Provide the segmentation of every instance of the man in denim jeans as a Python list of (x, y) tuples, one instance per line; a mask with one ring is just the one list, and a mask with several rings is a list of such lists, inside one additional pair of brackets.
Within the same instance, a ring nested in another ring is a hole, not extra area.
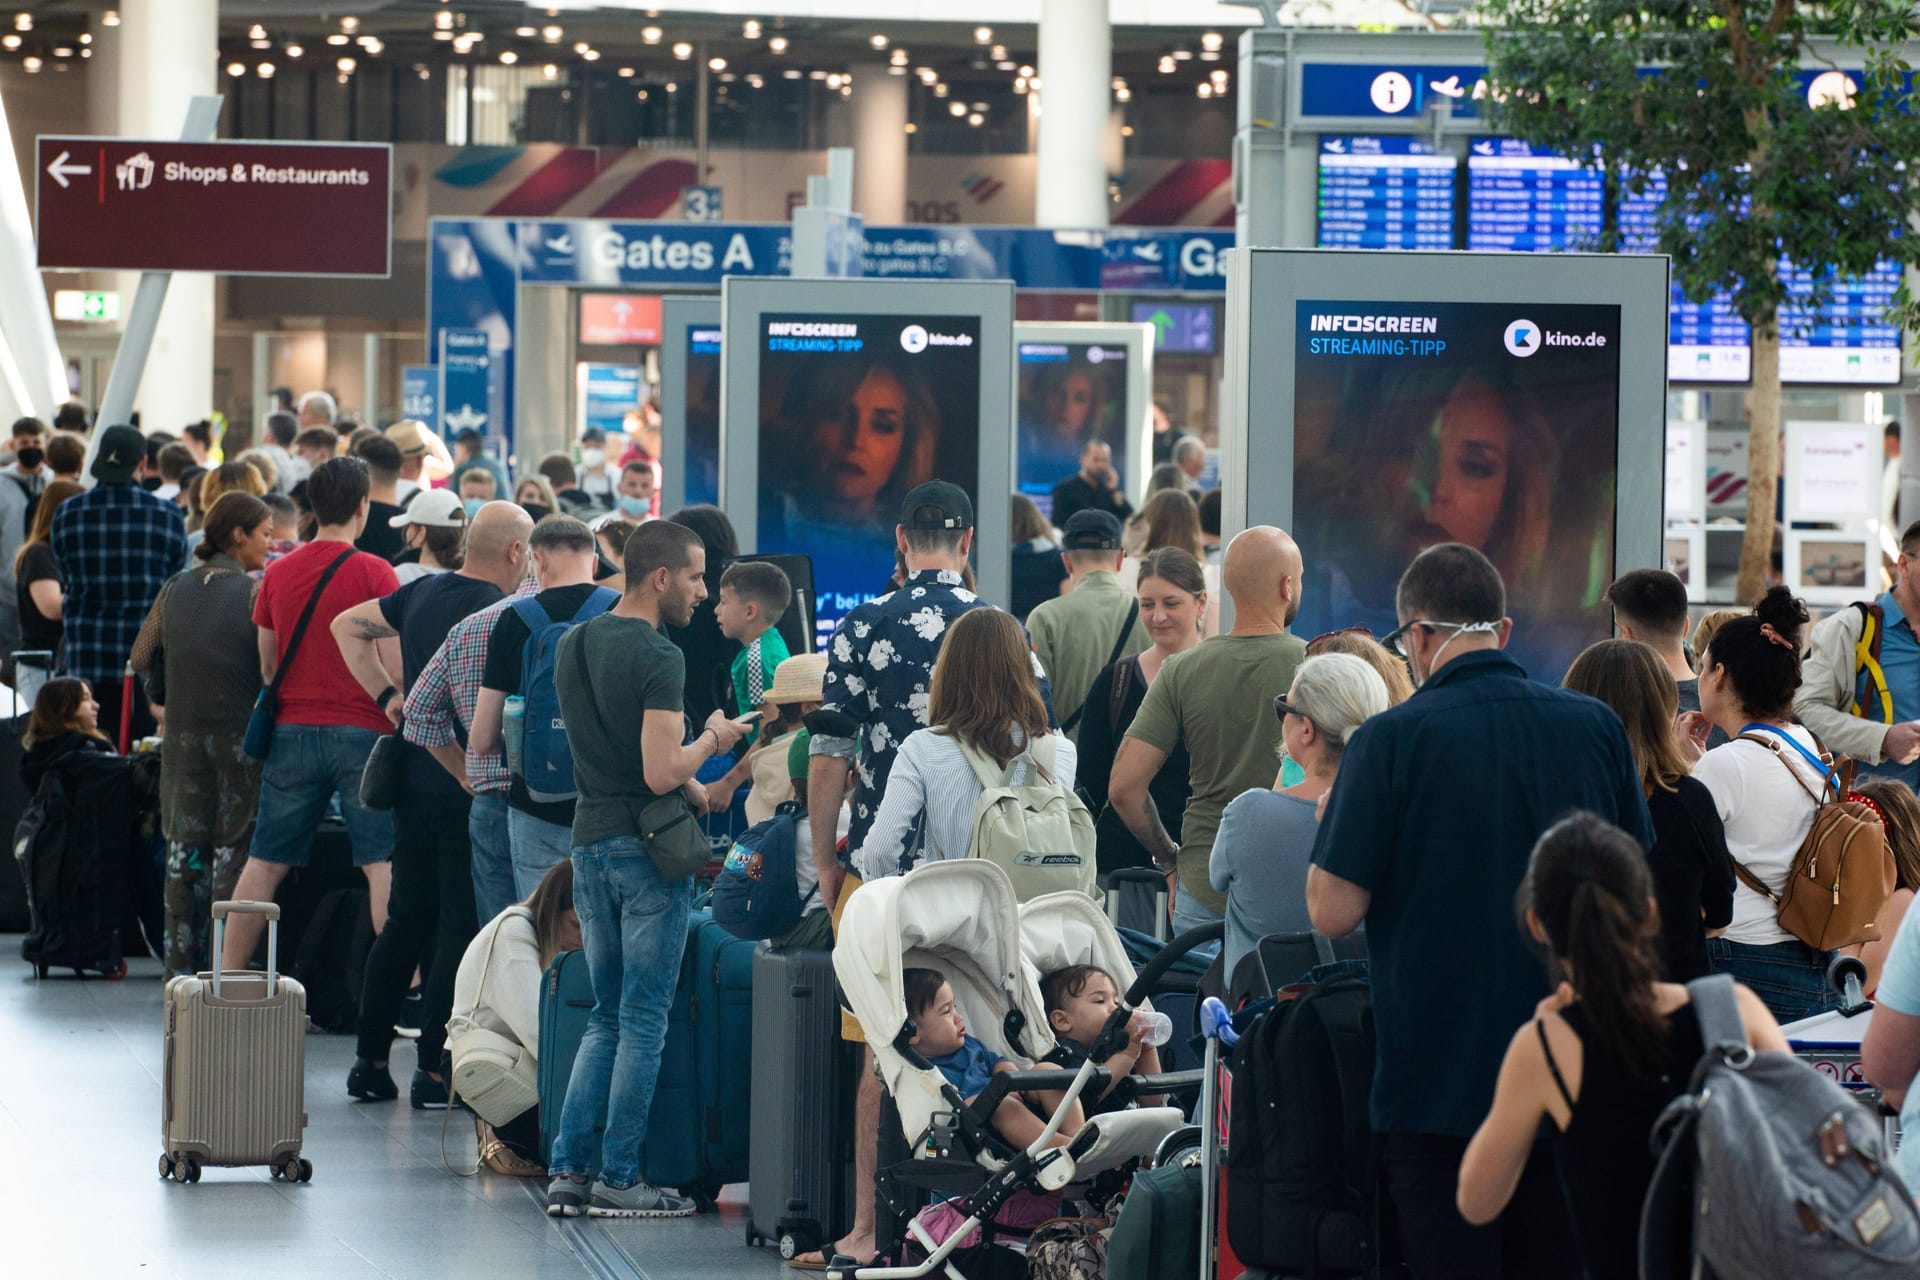
[[(336, 796), (352, 842), (354, 861), (368, 879), (371, 923), (376, 935), (386, 922), (394, 832), (391, 815), (366, 809), (359, 801), (359, 778), (376, 739), (393, 728), (381, 706), (358, 685), (329, 629), (340, 612), (396, 591), (398, 580), (389, 563), (354, 548), (369, 513), (370, 476), (364, 460), (337, 457), (312, 470), (305, 493), (319, 526), (315, 539), (270, 565), (257, 594), (254, 610), (263, 680), (271, 681), (283, 663), (287, 669), (279, 689), (273, 744), (262, 770), (260, 803), (254, 844), (234, 890), (237, 899), (271, 901), (290, 868), (308, 865), (314, 832)], [(254, 953), (264, 921), (260, 915), (235, 915), (228, 923), (222, 964), (228, 968), (242, 968)], [(325, 584), (297, 649), (291, 649), (301, 615), (324, 579)]]
[(571, 629), (558, 648), (554, 680), (572, 751), (578, 795), (573, 828), (574, 902), (580, 921), (595, 1003), (570, 1079), (551, 1160), (548, 1212), (551, 1216), (678, 1217), (694, 1212), (692, 1200), (641, 1180), (641, 1153), (692, 903), (691, 878), (667, 882), (657, 869), (640, 833), (639, 813), (651, 802), (681, 788), (697, 810), (705, 811), (705, 792), (694, 779), (702, 763), (738, 742), (747, 726), (716, 710), (696, 739), (684, 745), (684, 660), (662, 631), (663, 624), (685, 626), (704, 597), (705, 548), (692, 529), (658, 520), (637, 529), (625, 545), (625, 594), (610, 611)]

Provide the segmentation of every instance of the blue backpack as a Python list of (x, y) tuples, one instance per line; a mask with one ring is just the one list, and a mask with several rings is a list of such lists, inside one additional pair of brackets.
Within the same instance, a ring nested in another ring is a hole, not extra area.
[(521, 776), (531, 800), (538, 803), (551, 803), (576, 799), (577, 791), (570, 746), (553, 679), (558, 643), (571, 628), (609, 610), (621, 597), (609, 588), (597, 587), (568, 621), (553, 621), (533, 596), (516, 598), (512, 606), (531, 632), (524, 651), (521, 685), (524, 713)]
[(799, 895), (796, 868), (799, 824), (807, 819), (804, 805), (789, 801), (778, 806), (775, 815), (744, 832), (728, 854), (712, 889), (711, 908), (714, 921), (736, 937), (753, 940), (773, 939), (791, 931), (802, 919), (802, 902)]

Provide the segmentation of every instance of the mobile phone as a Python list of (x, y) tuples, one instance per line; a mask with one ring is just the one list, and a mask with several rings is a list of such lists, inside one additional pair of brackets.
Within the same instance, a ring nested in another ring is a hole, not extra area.
[(763, 712), (759, 710), (754, 710), (734, 719), (734, 723), (744, 725), (752, 725), (758, 723), (763, 717)]

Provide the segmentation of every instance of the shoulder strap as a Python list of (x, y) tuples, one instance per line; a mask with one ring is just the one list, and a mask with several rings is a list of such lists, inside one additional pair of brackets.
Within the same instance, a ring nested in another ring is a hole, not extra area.
[(575, 612), (570, 621), (570, 625), (580, 624), (607, 611), (621, 598), (619, 594), (604, 586), (596, 586), (587, 598)]
[(1736, 858), (1730, 858), (1731, 865), (1737, 879), (1747, 888), (1778, 906), (1780, 900), (1779, 895), (1770, 890), (1752, 871)]
[(1715, 974), (1689, 981), (1687, 987), (1704, 1045), (1710, 1050), (1720, 1047), (1744, 1048), (1749, 1044), (1735, 991), (1733, 977), (1727, 974)]
[(1880, 660), (1884, 628), (1884, 612), (1877, 603), (1861, 601), (1853, 604), (1861, 619), (1861, 635), (1854, 647), (1856, 696), (1851, 710), (1854, 715), (1870, 718), (1867, 697), (1869, 685), (1878, 705), (1870, 710), (1876, 711), (1883, 722), (1890, 725), (1894, 722), (1893, 698)]
[(270, 684), (271, 690), (276, 694), (293, 663), (317, 606), (326, 589), (337, 572), (356, 552), (356, 548), (350, 544), (323, 572), (304, 607)]
[[(1134, 627), (1139, 614), (1139, 602), (1137, 598), (1131, 600), (1109, 654), (1102, 668), (1112, 665), (1119, 660)], [(1062, 733), (1072, 733), (1086, 711), (1085, 700), (1060, 726)]]
[(527, 627), (531, 635), (536, 635), (542, 630), (552, 624), (554, 620), (538, 602), (537, 595), (515, 597), (511, 602), (511, 607)]
[[(1755, 742), (1770, 750), (1795, 779), (1803, 791), (1813, 799), (1817, 805), (1827, 803), (1824, 793), (1828, 787), (1834, 788), (1836, 801), (1844, 796), (1839, 779), (1833, 767), (1810, 751), (1789, 735), (1767, 726), (1749, 725), (1748, 729), (1761, 729), (1769, 736), (1761, 736), (1743, 731), (1737, 740)], [(1820, 792), (1816, 793), (1812, 787), (1808, 786), (1800, 772), (1792, 766), (1780, 749), (1777, 740), (1784, 740), (1821, 772), (1823, 784)]]
[(1536, 1018), (1534, 1024), (1545, 1061), (1554, 1082), (1570, 1113), (1576, 1108), (1576, 1103), (1566, 1084), (1552, 1052), (1543, 1019)]
[(952, 735), (952, 740), (958, 748), (984, 790), (995, 788), (1005, 785), (1007, 774), (994, 766), (993, 762), (974, 749), (956, 735)]

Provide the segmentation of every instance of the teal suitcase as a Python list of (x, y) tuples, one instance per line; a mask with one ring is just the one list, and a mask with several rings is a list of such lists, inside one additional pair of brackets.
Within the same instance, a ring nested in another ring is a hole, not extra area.
[(1115, 1219), (1107, 1250), (1107, 1280), (1198, 1280), (1201, 1204), (1201, 1173), (1198, 1149), (1183, 1152), (1169, 1163), (1136, 1175)]

